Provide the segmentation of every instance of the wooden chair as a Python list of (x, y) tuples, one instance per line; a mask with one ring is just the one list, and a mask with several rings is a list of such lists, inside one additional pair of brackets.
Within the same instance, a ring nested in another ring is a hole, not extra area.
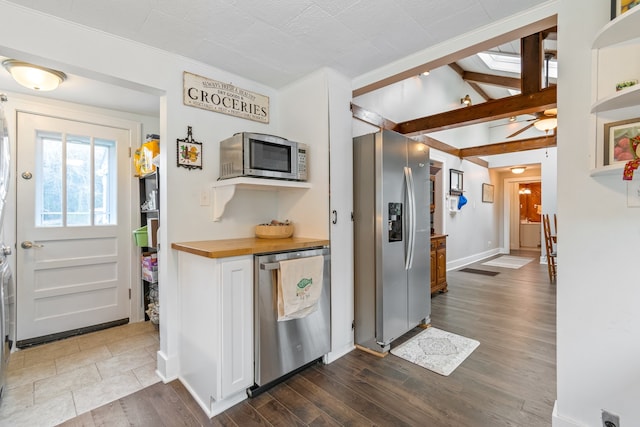
[(552, 235), (551, 231), (549, 215), (545, 213), (542, 218), (543, 220), (543, 225), (545, 240), (545, 245), (549, 278), (552, 283), (556, 280), (556, 252), (554, 248), (554, 243), (557, 239), (557, 221), (556, 224), (556, 235)]

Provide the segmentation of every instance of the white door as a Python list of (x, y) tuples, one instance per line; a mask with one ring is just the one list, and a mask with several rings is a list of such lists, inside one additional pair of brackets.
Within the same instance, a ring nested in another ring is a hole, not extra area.
[(21, 341), (122, 319), (129, 317), (130, 259), (131, 242), (129, 164), (130, 130), (19, 112), (17, 139), (17, 340)]

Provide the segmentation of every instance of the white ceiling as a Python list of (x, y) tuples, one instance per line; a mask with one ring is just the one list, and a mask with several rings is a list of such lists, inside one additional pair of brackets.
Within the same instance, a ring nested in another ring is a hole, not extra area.
[[(332, 67), (348, 77), (354, 77), (423, 49), (545, 2), (543, 0), (214, 0), (6, 0), (16, 4), (200, 61), (275, 88), (279, 88), (321, 67)], [(6, 81), (6, 73), (0, 72), (0, 87), (13, 90)], [(56, 98), (60, 98), (64, 86), (70, 86), (74, 76), (56, 91)], [(127, 111), (142, 112), (149, 107), (132, 105)], [(157, 99), (150, 95), (140, 101), (152, 101), (157, 112)], [(111, 91), (115, 104), (124, 94)]]

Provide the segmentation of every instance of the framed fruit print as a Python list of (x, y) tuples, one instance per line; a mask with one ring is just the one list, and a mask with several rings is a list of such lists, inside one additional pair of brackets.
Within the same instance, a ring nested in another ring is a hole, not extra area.
[(202, 169), (202, 143), (193, 140), (192, 135), (192, 130), (191, 126), (188, 126), (188, 133), (186, 139), (177, 139), (177, 166), (189, 169)]
[(636, 118), (621, 121), (606, 123), (604, 126), (604, 165), (612, 165), (627, 162), (634, 159), (639, 153), (634, 155), (631, 140), (640, 134), (640, 118)]

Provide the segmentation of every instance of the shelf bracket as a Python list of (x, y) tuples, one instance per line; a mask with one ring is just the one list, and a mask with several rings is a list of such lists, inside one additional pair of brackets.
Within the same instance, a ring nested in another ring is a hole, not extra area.
[(213, 194), (213, 218), (212, 218), (214, 222), (219, 222), (224, 212), (225, 208), (227, 204), (233, 197), (236, 189), (236, 185), (227, 185), (229, 186), (214, 187), (212, 188)]

